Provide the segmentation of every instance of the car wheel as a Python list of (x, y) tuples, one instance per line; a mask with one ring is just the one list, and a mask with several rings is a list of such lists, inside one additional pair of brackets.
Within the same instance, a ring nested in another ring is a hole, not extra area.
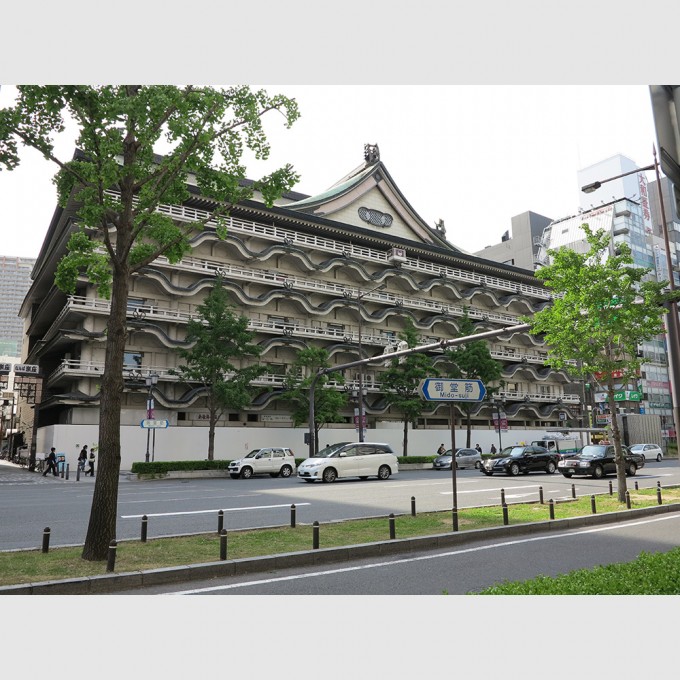
[(593, 477), (597, 479), (601, 479), (604, 475), (604, 471), (602, 467), (598, 465), (594, 468), (593, 473)]
[(378, 479), (385, 480), (386, 480), (390, 477), (391, 473), (391, 472), (390, 468), (386, 465), (381, 465), (378, 471)]
[(237, 473), (230, 473), (230, 477), (233, 479), (237, 479), (239, 478), (239, 474)]
[(662, 457), (661, 454), (658, 454), (656, 458), (657, 463), (662, 461)]
[(632, 476), (636, 475), (637, 467), (635, 463), (631, 463), (628, 467), (626, 472), (628, 476)]
[(550, 461), (547, 466), (547, 468), (546, 472), (549, 474), (553, 474), (555, 473), (557, 468), (556, 467), (554, 462)]
[(513, 476), (518, 476), (520, 472), (520, 469), (517, 463), (513, 463), (509, 468), (509, 474)]
[(476, 461), (475, 464), (475, 469), (481, 469), (481, 463), (480, 461)]
[(322, 481), (326, 483), (330, 483), (335, 481), (337, 477), (337, 473), (335, 469), (331, 467), (327, 467), (324, 471), (322, 475)]
[(241, 478), (246, 479), (252, 478), (253, 472), (252, 468), (251, 468), (247, 466), (243, 468), (242, 469), (240, 473)]
[(290, 477), (292, 473), (292, 467), (288, 465), (284, 465), (281, 469), (279, 473), (280, 477), (286, 478)]

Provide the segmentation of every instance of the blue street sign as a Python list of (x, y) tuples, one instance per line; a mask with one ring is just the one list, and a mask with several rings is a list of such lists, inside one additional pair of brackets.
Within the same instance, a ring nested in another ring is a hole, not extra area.
[(140, 422), (140, 426), (145, 429), (156, 429), (160, 428), (163, 429), (169, 427), (169, 420), (151, 419), (145, 419)]
[(481, 380), (469, 379), (455, 379), (427, 378), (420, 381), (418, 389), (422, 398), (429, 401), (461, 401), (478, 402), (483, 400), (486, 394), (486, 389)]

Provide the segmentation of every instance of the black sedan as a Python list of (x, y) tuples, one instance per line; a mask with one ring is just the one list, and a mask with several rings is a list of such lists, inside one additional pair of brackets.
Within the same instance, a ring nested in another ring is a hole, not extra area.
[(504, 473), (514, 476), (536, 471), (552, 474), (557, 470), (559, 456), (542, 446), (532, 445), (528, 446), (516, 446), (505, 448), (499, 455), (485, 459), (481, 469), (483, 473), (489, 476), (495, 473)]
[[(577, 454), (559, 461), (558, 468), (562, 475), (568, 478), (574, 475), (581, 476), (591, 476), (595, 478), (601, 478), (609, 474), (616, 474), (615, 447), (609, 444), (600, 444), (596, 445), (586, 445)], [(625, 460), (625, 468), (627, 477), (635, 475), (636, 471), (644, 466), (645, 462), (644, 455), (633, 453), (627, 446), (622, 446)]]

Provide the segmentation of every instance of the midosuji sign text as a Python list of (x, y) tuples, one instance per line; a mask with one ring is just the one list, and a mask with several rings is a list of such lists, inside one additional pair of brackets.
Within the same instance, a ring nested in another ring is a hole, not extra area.
[(425, 400), (432, 401), (461, 401), (478, 402), (483, 400), (486, 394), (486, 389), (481, 380), (471, 379), (453, 379), (427, 378), (420, 381), (418, 389), (420, 394)]
[(141, 421), (140, 426), (146, 429), (152, 429), (165, 428), (169, 427), (169, 421), (166, 419), (146, 419)]

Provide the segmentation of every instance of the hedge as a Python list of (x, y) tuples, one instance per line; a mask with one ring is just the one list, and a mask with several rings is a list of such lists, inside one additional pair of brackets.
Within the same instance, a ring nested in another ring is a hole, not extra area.
[[(134, 462), (131, 468), (131, 472), (135, 474), (163, 474), (172, 471), (220, 470), (227, 469), (231, 460), (219, 460), (173, 461), (143, 462)], [(425, 464), (430, 463), (434, 460), (435, 456), (403, 456), (398, 458), (399, 464)], [(297, 467), (306, 459), (304, 458), (296, 458), (295, 461)]]

